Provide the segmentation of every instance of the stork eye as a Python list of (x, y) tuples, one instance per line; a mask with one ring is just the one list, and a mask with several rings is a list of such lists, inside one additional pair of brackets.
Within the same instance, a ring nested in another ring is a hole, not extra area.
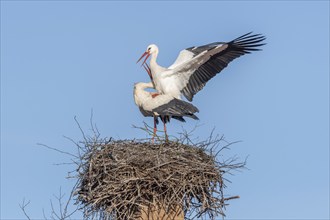
[(149, 52), (151, 49), (151, 47), (149, 47), (148, 50)]

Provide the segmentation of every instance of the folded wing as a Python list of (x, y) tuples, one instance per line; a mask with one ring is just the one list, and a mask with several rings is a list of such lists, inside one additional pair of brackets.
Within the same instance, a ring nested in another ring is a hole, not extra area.
[(179, 120), (178, 118), (187, 117), (189, 117), (197, 120), (199, 118), (193, 114), (200, 111), (195, 106), (190, 103), (189, 103), (175, 98), (170, 101), (169, 102), (157, 107), (151, 111), (155, 112), (160, 115), (167, 115)]

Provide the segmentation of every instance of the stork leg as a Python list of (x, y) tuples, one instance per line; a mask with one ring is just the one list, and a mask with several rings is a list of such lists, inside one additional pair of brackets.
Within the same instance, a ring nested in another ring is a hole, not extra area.
[(164, 125), (165, 141), (168, 142), (168, 137), (167, 132), (166, 123), (163, 123)]
[(154, 143), (154, 139), (156, 135), (157, 129), (157, 118), (158, 117), (154, 116), (154, 127), (153, 132), (152, 143)]

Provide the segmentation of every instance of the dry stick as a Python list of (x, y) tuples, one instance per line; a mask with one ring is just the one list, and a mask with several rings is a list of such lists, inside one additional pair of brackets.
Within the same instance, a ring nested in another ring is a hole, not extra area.
[(42, 146), (47, 148), (61, 153), (64, 154), (68, 155), (75, 158), (80, 158), (75, 155), (64, 151), (63, 151), (56, 148), (51, 147), (47, 145), (39, 143), (37, 143), (37, 145)]
[(26, 204), (25, 199), (24, 197), (22, 204), (19, 204), (20, 207), (24, 214), (28, 220), (32, 220), (31, 219), (27, 213), (25, 209), (26, 209), (26, 208), (30, 203), (30, 202), (29, 200)]

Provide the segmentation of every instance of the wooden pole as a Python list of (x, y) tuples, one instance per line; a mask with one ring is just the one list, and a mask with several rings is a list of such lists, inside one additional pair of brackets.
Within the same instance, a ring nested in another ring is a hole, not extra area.
[(164, 210), (164, 208), (155, 208), (158, 206), (148, 207), (144, 206), (141, 211), (140, 219), (145, 220), (184, 220), (184, 215), (183, 211), (181, 207), (177, 207), (176, 211), (169, 212), (169, 213)]

